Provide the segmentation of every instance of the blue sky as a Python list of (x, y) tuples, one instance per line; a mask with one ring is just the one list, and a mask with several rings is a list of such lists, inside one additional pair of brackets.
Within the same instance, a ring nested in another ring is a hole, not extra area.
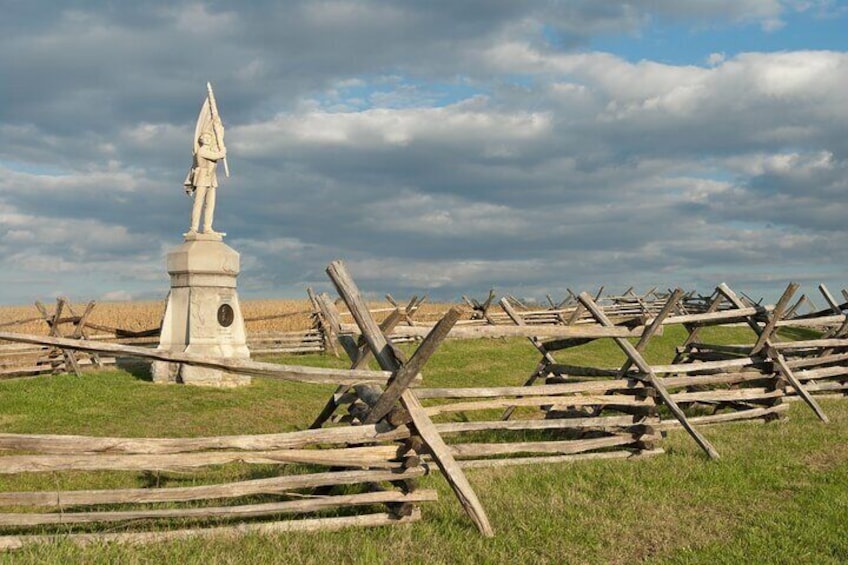
[(673, 22), (653, 21), (644, 28), (630, 33), (603, 34), (593, 38), (588, 48), (613, 53), (633, 63), (643, 59), (678, 65), (703, 65), (709, 62), (709, 57), (715, 53), (731, 58), (740, 53), (756, 51), (831, 50), (844, 51), (848, 42), (848, 11), (840, 5), (834, 4), (826, 10), (808, 9), (804, 11), (786, 11), (781, 17), (781, 22), (771, 29), (761, 21), (718, 22)]
[(17, 304), (64, 294), (74, 299), (162, 299), (169, 290), (164, 255), (181, 241), (190, 206), (180, 186), (189, 162), (192, 132), (207, 80), (214, 84), (225, 127), (233, 176), (221, 182), (216, 225), (243, 257), (239, 288), (243, 297), (304, 297), (305, 287), (330, 288), (323, 270), (332, 259), (343, 258), (365, 291), (399, 297), (428, 293), (436, 300), (498, 292), (538, 298), (564, 295), (566, 289), (675, 287), (709, 292), (720, 282), (773, 301), (791, 279), (812, 294), (820, 281), (836, 292), (843, 287), (848, 241), (840, 205), (848, 186), (848, 4), (826, 0), (646, 0), (623, 3), (576, 0), (570, 2), (331, 0), (229, 4), (218, 2), (151, 2), (13, 3), (6, 6), (0, 32), (0, 303)]

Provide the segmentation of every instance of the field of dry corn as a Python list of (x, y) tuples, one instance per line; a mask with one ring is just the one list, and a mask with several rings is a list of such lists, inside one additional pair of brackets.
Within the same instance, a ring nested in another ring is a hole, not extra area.
[[(308, 299), (264, 299), (240, 301), (248, 333), (277, 332), (304, 330), (311, 328), (311, 308)], [(165, 300), (144, 302), (107, 302), (97, 303), (88, 320), (93, 324), (133, 331), (141, 331), (159, 327), (166, 305)], [(0, 306), (0, 331), (46, 335), (50, 331), (35, 305), (22, 306)], [(451, 306), (444, 304), (430, 304), (425, 302), (414, 318), (420, 321), (435, 320)], [(375, 317), (380, 321), (392, 306), (387, 302), (370, 302), (369, 308), (376, 310)], [(62, 316), (80, 315), (85, 309), (86, 304), (74, 303), (63, 311)], [(55, 313), (56, 303), (47, 303), (46, 307), (49, 314)], [(339, 303), (340, 311), (346, 314), (345, 304)], [(349, 315), (343, 315), (343, 321), (352, 321)], [(69, 324), (62, 333), (67, 334), (71, 331)]]

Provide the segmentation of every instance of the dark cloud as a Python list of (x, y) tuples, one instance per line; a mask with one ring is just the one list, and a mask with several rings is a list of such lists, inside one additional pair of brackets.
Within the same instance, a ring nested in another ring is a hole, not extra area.
[(697, 26), (753, 22), (773, 28), (794, 4), (769, 0), (673, 2), (407, 2), (338, 0), (276, 3), (63, 3), (48, 11), (30, 2), (11, 2), (0, 23), (0, 234), (1, 302), (26, 302), (62, 291), (80, 299), (105, 295), (155, 297), (168, 290), (162, 257), (186, 226), (189, 203), (180, 186), (191, 158), (191, 132), (208, 80), (213, 81), (226, 126), (233, 178), (222, 180), (216, 222), (243, 256), (241, 292), (247, 296), (301, 296), (306, 285), (326, 287), (325, 264), (343, 257), (362, 281), (378, 293), (484, 294), (491, 286), (526, 295), (611, 285), (710, 287), (727, 278), (772, 290), (794, 275), (834, 277), (831, 263), (843, 263), (847, 241), (835, 203), (846, 187), (848, 58), (845, 52), (745, 53), (707, 67), (636, 63), (586, 49), (595, 33), (633, 33), (665, 21)]

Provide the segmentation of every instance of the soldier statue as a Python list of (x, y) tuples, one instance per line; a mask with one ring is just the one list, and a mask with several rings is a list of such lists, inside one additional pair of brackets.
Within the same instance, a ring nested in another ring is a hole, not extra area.
[(200, 228), (201, 214), (203, 218), (203, 226), (202, 233), (220, 238), (226, 234), (215, 232), (212, 226), (216, 201), (216, 193), (218, 185), (217, 170), (218, 160), (223, 163), (226, 176), (230, 176), (226, 159), (227, 152), (224, 143), (224, 129), (218, 113), (211, 85), (207, 84), (208, 94), (201, 109), (195, 131), (193, 164), (184, 182), (185, 192), (194, 198), (191, 214), (190, 230), (184, 234), (186, 238), (196, 237)]

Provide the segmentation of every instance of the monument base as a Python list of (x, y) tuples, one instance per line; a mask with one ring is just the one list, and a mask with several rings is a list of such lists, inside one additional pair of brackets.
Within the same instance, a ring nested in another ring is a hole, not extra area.
[(184, 384), (222, 388), (233, 388), (251, 384), (251, 376), (237, 374), (216, 369), (197, 367), (176, 363), (160, 361), (154, 361), (151, 370), (153, 382), (163, 384)]
[[(186, 242), (167, 255), (167, 266), (172, 281), (158, 349), (222, 358), (249, 358), (250, 354), (246, 344), (246, 333), (236, 291), (236, 280), (239, 270), (239, 254), (217, 238), (208, 238), (199, 233), (199, 237), (186, 236)], [(176, 383), (220, 387), (232, 387), (250, 384), (251, 377), (221, 370), (168, 362), (158, 361), (153, 363), (151, 371), (154, 383)]]

